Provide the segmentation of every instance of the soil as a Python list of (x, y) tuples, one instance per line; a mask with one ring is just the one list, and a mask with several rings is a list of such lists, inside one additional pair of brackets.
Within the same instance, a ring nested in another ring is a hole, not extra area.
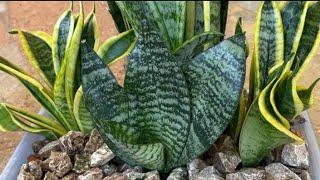
[[(23, 2), (14, 1), (0, 2), (0, 54), (27, 71), (36, 78), (40, 79), (30, 65), (23, 53), (17, 37), (6, 33), (13, 28), (21, 28), (27, 30), (40, 30), (45, 31), (51, 34), (54, 25), (59, 15), (69, 7), (69, 2), (59, 2), (49, 1), (45, 2), (27, 1)], [(255, 14), (259, 4), (258, 2), (250, 2), (231, 2), (229, 6), (229, 11), (226, 38), (234, 33), (234, 27), (238, 17), (242, 17), (244, 29), (246, 30), (251, 52), (247, 61), (247, 78), (248, 80), (253, 44), (253, 34), (255, 19)], [(6, 102), (29, 110), (36, 113), (40, 107), (33, 98), (21, 84), (15, 79), (0, 71), (0, 102)], [(0, 174), (23, 134), (22, 132), (0, 132)], [(100, 42), (113, 35), (117, 34), (112, 18), (106, 9), (106, 4), (103, 2), (95, 2), (98, 21), (101, 34)], [(301, 85), (308, 85), (315, 79), (320, 76), (320, 61), (316, 61), (320, 58), (320, 51), (318, 50), (317, 54), (309, 68), (304, 74), (300, 81)], [(320, 136), (320, 121), (316, 118), (320, 113), (320, 86), (318, 85), (315, 90), (315, 106), (309, 110), (319, 138)], [(124, 74), (123, 62), (120, 61), (110, 67), (120, 82), (123, 82)], [(86, 14), (92, 9), (93, 2), (84, 2), (84, 9)], [(74, 4), (74, 11), (78, 13), (78, 5), (76, 1)], [(248, 81), (246, 81), (245, 86), (248, 87)]]

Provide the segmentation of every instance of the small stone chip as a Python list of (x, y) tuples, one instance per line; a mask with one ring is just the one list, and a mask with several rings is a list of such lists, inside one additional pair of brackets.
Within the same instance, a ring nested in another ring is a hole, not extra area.
[(78, 175), (78, 180), (102, 180), (103, 176), (102, 170), (98, 168), (94, 168), (92, 169), (91, 169), (87, 171), (83, 174), (79, 176)]
[(189, 163), (188, 164), (187, 166), (188, 170), (188, 175), (189, 179), (191, 179), (196, 176), (199, 172), (207, 166), (205, 162), (201, 159), (197, 158), (198, 159), (195, 159)]
[(228, 174), (226, 176), (226, 180), (265, 180), (266, 178), (266, 174), (265, 170), (258, 169), (254, 168), (244, 168), (237, 172)]
[(70, 157), (66, 154), (68, 153), (62, 152), (51, 152), (51, 154), (49, 158), (49, 168), (53, 173), (59, 177), (62, 177), (69, 172), (72, 168), (72, 163)]
[(170, 174), (167, 178), (167, 180), (187, 180), (188, 178), (188, 174), (187, 169), (183, 167), (178, 167), (180, 168), (173, 169)]
[(29, 172), (27, 164), (23, 164), (20, 169), (20, 171), (17, 177), (17, 180), (36, 180), (36, 178)]
[(294, 167), (302, 168), (307, 169), (309, 166), (309, 157), (307, 148), (305, 143), (291, 143), (285, 145), (282, 151), (281, 158), (281, 162), (286, 165), (288, 165)]
[(230, 173), (235, 171), (236, 167), (241, 163), (241, 160), (239, 155), (238, 152), (234, 151), (227, 151), (223, 152), (219, 152), (215, 154), (214, 162), (214, 166), (221, 172), (227, 174), (225, 173)]
[(288, 168), (282, 164), (280, 163), (272, 163), (265, 167), (266, 173), (266, 179), (269, 180), (289, 180), (287, 179), (294, 180), (301, 180), (301, 179), (298, 175), (293, 172)]
[(93, 167), (99, 167), (107, 163), (115, 157), (114, 153), (111, 151), (107, 145), (105, 145), (101, 147), (92, 154), (90, 158), (90, 166)]
[(90, 135), (89, 139), (85, 145), (84, 149), (84, 153), (91, 155), (93, 153), (103, 145), (103, 140), (99, 133), (97, 129), (93, 129), (90, 134)]
[(50, 155), (52, 151), (59, 151), (61, 150), (60, 145), (60, 141), (58, 140), (54, 140), (56, 141), (53, 141), (47, 144), (40, 149), (38, 153), (42, 158), (48, 158)]
[(82, 132), (70, 131), (67, 134), (59, 138), (60, 143), (60, 147), (63, 152), (67, 152), (69, 156), (70, 155), (76, 155), (74, 154), (79, 153), (83, 152), (84, 146), (84, 141), (85, 137), (83, 133)]
[(160, 176), (158, 171), (152, 171), (145, 173), (144, 180), (160, 180)]
[(51, 172), (49, 171), (45, 174), (44, 179), (45, 180), (59, 180), (59, 178)]

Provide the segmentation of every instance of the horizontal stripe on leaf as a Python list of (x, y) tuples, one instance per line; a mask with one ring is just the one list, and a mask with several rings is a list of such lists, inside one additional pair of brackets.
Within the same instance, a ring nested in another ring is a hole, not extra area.
[(192, 122), (190, 126), (188, 137), (184, 150), (177, 164), (181, 165), (186, 163), (209, 148), (212, 144), (221, 134), (225, 129), (232, 118), (237, 108), (244, 82), (245, 74), (245, 38), (244, 34), (239, 34), (221, 42), (221, 43), (196, 56), (191, 62), (185, 72), (190, 90), (192, 106)]
[(253, 65), (252, 63), (254, 76), (252, 80), (254, 84), (253, 89), (249, 91), (254, 91), (253, 98), (257, 97), (260, 91), (264, 88), (268, 81), (268, 72), (273, 66), (277, 66), (282, 63), (284, 56), (284, 43), (283, 30), (280, 12), (276, 7), (275, 2), (269, 2), (265, 1), (261, 6), (258, 13), (256, 23), (256, 27), (254, 40)]
[(85, 42), (81, 44), (81, 50), (82, 70), (83, 78), (82, 76), (83, 89), (85, 100), (85, 104), (94, 119), (111, 119), (120, 114), (118, 109), (121, 104), (119, 101), (120, 91), (121, 93), (121, 88), (114, 76), (108, 67), (92, 49)]
[(148, 134), (148, 137), (144, 137), (146, 141), (151, 143), (157, 141), (161, 142), (164, 146), (166, 153), (166, 160), (165, 171), (169, 170), (175, 166), (175, 162), (177, 161), (186, 141), (188, 126), (190, 122), (190, 104), (187, 84), (183, 74), (174, 57), (157, 32), (147, 28), (139, 34), (136, 46), (129, 58), (129, 62), (125, 80), (124, 89), (128, 98), (129, 117), (131, 126), (136, 127), (140, 130), (142, 134)]
[[(124, 2), (116, 1), (123, 14), (126, 16), (130, 23), (136, 31), (136, 32), (140, 32), (143, 25), (141, 24), (143, 19), (148, 25), (156, 27), (159, 29), (166, 43), (172, 50), (176, 48), (182, 44), (184, 38), (185, 18), (186, 2), (164, 2), (146, 1)], [(148, 16), (145, 15), (148, 14)]]

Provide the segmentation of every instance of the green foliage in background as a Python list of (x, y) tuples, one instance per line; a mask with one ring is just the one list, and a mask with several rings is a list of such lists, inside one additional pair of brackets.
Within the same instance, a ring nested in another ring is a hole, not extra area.
[(83, 11), (81, 2), (79, 15), (73, 15), (72, 6), (72, 2), (70, 8), (63, 13), (56, 22), (52, 35), (39, 31), (28, 31), (17, 29), (13, 30), (9, 33), (18, 35), (25, 54), (33, 67), (43, 79), (39, 81), (20, 68), (13, 64), (7, 59), (0, 57), (0, 70), (5, 72), (17, 78), (29, 91), (46, 111), (49, 116), (38, 115), (4, 102), (0, 104), (0, 130), (4, 131), (23, 130), (35, 133), (39, 133), (51, 138), (57, 138), (63, 135), (70, 130), (81, 131), (87, 134), (93, 127), (92, 117), (84, 106), (81, 82), (81, 65), (79, 51), (81, 40), (85, 40), (91, 48), (95, 50), (107, 65), (113, 63), (130, 50), (130, 46), (135, 40), (134, 32), (130, 30), (111, 38), (107, 40), (99, 47), (99, 31), (94, 7), (85, 19)]

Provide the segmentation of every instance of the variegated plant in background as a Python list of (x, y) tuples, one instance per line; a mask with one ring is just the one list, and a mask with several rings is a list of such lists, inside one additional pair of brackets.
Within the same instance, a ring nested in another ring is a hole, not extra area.
[[(216, 2), (188, 2), (182, 1), (168, 2), (152, 1), (126, 2), (120, 1), (108, 6), (118, 9), (112, 9), (114, 19), (123, 17), (116, 27), (133, 27), (137, 38), (133, 49), (128, 58), (128, 66), (123, 87), (119, 85), (112, 73), (103, 61), (85, 42), (81, 44), (81, 56), (83, 64), (83, 87), (85, 103), (105, 141), (115, 154), (130, 165), (138, 165), (150, 169), (156, 169), (166, 173), (174, 168), (185, 164), (208, 149), (227, 127), (236, 110), (243, 86), (245, 74), (245, 37), (243, 32), (220, 42), (222, 34), (215, 32), (222, 29), (220, 17), (220, 6), (224, 3)], [(218, 12), (217, 17), (212, 15)]]
[(263, 2), (259, 10), (257, 16), (254, 44), (253, 60), (251, 65), (249, 98), (248, 103), (250, 107), (244, 120), (239, 141), (240, 154), (244, 165), (249, 166), (258, 165), (261, 160), (269, 154), (271, 150), (283, 144), (296, 141), (300, 142), (304, 140), (298, 135), (291, 131), (291, 126), (295, 117), (311, 106), (313, 102), (312, 95), (312, 91), (319, 79), (315, 80), (309, 87), (304, 87), (297, 85), (299, 79), (312, 59), (319, 45), (320, 39), (320, 2), (315, 2), (290, 1), (281, 3), (275, 2)]
[(89, 132), (93, 127), (92, 118), (84, 106), (82, 94), (81, 79), (81, 66), (79, 53), (80, 43), (84, 38), (92, 49), (93, 47), (106, 64), (111, 64), (130, 51), (130, 45), (136, 40), (133, 31), (129, 30), (107, 40), (99, 47), (99, 33), (95, 11), (95, 6), (85, 19), (81, 2), (79, 15), (73, 15), (71, 2), (70, 8), (62, 14), (54, 26), (54, 30), (52, 35), (39, 31), (28, 31), (16, 29), (9, 33), (18, 35), (25, 53), (29, 61), (41, 76), (44, 81), (39, 81), (20, 68), (11, 63), (3, 57), (0, 57), (0, 70), (1, 70), (17, 78), (29, 91), (46, 111), (50, 115), (46, 116), (38, 115), (4, 102), (0, 104), (0, 130), (4, 131), (23, 130), (35, 133), (40, 133), (52, 138), (56, 138), (62, 136), (70, 130), (81, 131), (85, 133)]

